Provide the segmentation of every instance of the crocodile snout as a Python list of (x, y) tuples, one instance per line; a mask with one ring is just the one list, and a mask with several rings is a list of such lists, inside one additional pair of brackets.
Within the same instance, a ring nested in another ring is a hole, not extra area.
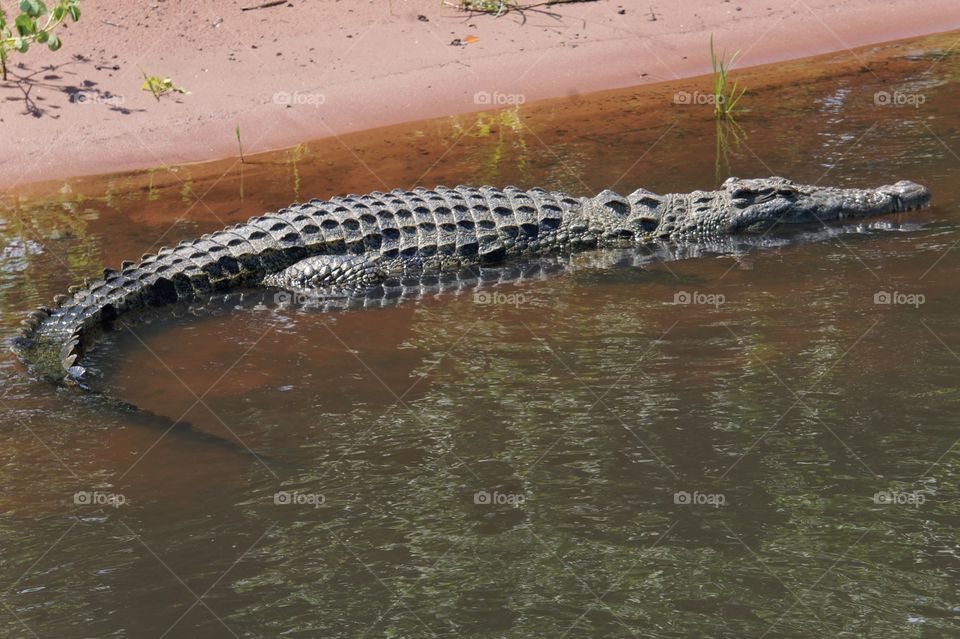
[(902, 180), (890, 185), (885, 185), (878, 188), (877, 191), (883, 194), (893, 197), (898, 211), (905, 211), (920, 208), (928, 204), (931, 198), (931, 193), (926, 187), (908, 180)]

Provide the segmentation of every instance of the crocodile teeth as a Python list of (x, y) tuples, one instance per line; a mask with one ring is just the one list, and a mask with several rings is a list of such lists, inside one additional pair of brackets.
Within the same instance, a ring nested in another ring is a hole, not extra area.
[(75, 285), (68, 287), (68, 292), (72, 294), (73, 294), (81, 290), (82, 287), (78, 285)]
[(59, 306), (61, 306), (63, 302), (70, 298), (68, 297), (70, 296), (63, 294), (59, 294), (55, 296), (54, 295), (53, 301)]

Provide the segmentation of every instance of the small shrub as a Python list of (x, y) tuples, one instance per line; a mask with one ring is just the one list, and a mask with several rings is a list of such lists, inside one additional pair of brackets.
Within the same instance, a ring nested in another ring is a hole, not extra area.
[(60, 38), (52, 32), (69, 16), (74, 21), (80, 20), (79, 0), (59, 0), (51, 11), (41, 0), (22, 0), (19, 4), (20, 12), (10, 24), (4, 10), (0, 6), (0, 68), (3, 80), (7, 80), (8, 58), (12, 52), (26, 53), (32, 43), (45, 44), (52, 51), (58, 50), (62, 44)]
[(189, 94), (190, 92), (184, 88), (175, 85), (170, 77), (163, 78), (155, 75), (147, 75), (145, 71), (141, 71), (145, 81), (142, 86), (142, 90), (150, 91), (159, 102), (161, 96), (173, 92), (184, 94)]

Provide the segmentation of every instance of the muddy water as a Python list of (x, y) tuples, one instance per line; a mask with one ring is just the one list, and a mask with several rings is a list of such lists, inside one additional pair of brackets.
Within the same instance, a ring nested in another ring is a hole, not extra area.
[(867, 225), (768, 237), (764, 247), (744, 245), (685, 255), (612, 254), (531, 267), (521, 279), (426, 294), (396, 303), (330, 312), (287, 305), (253, 292), (159, 315), (108, 338), (90, 360), (100, 388), (235, 444), (231, 447), (176, 430), (168, 434), (26, 377), (10, 356), (1, 360), (3, 427), (0, 434), (0, 627), (2, 636), (383, 637), (950, 636), (960, 627), (958, 592), (960, 333), (957, 282), (960, 234), (960, 65), (955, 34), (754, 72), (739, 125), (717, 128), (698, 94), (705, 80), (605, 94), (372, 132), (249, 159), (36, 186), (6, 195), (0, 221), (0, 295), (4, 336), (11, 336), (24, 311), (107, 265), (303, 198), (437, 182), (540, 185), (581, 194), (611, 186), (669, 191), (711, 187), (727, 175), (786, 175), (798, 181), (870, 186), (906, 177), (930, 186), (936, 206)]

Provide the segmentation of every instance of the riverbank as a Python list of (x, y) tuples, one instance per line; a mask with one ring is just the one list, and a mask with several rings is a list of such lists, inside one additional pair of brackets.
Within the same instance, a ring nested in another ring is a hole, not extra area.
[[(85, 7), (82, 21), (63, 30), (60, 52), (30, 51), (11, 72), (12, 81), (0, 87), (0, 124), (5, 134), (0, 142), (0, 188), (34, 181), (208, 160), (238, 155), (237, 125), (246, 154), (390, 124), (709, 73), (708, 43), (712, 33), (720, 50), (741, 50), (740, 68), (960, 27), (960, 14), (952, 0), (810, 0), (754, 2), (677, 0), (668, 6), (641, 7), (611, 0), (554, 6), (547, 11), (503, 16), (469, 15), (431, 0), (385, 1), (349, 7), (342, 2), (290, 3), (246, 11), (242, 9), (259, 3), (248, 0), (196, 5), (185, 1), (125, 2), (106, 0)], [(155, 98), (141, 90), (142, 72), (168, 77), (191, 92)]]

